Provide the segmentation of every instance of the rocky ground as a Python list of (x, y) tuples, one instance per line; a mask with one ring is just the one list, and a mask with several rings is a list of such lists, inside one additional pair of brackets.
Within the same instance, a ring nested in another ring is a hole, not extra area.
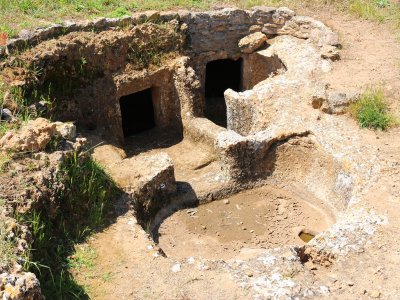
[[(371, 86), (381, 85), (393, 111), (399, 111), (400, 80), (399, 76), (400, 47), (387, 25), (358, 20), (326, 8), (318, 12), (302, 11), (324, 21), (339, 35), (342, 48), (338, 61), (336, 49), (316, 46), (291, 34), (276, 37), (262, 54), (267, 57), (278, 55), (288, 69), (257, 85), (253, 90), (242, 93), (228, 92), (227, 101), (253, 106), (251, 126), (240, 126), (241, 115), (227, 121), (230, 127), (243, 134), (240, 144), (252, 143), (253, 148), (265, 147), (259, 162), (249, 165), (256, 170), (262, 169), (271, 173), (266, 179), (242, 186), (249, 190), (237, 193), (219, 157), (208, 146), (186, 138), (170, 137), (163, 131), (129, 138), (124, 149), (109, 145), (97, 147), (93, 156), (126, 192), (110, 214), (118, 216), (111, 225), (90, 237), (86, 243), (77, 245), (74, 258), (83, 256), (84, 263), (74, 266), (71, 272), (77, 282), (83, 286), (92, 299), (297, 299), (306, 298), (329, 299), (395, 299), (400, 297), (399, 279), (400, 247), (397, 242), (400, 223), (397, 217), (400, 212), (400, 130), (398, 126), (385, 132), (362, 129), (344, 112), (348, 100)], [(15, 161), (12, 166), (19, 176), (13, 176), (13, 170), (0, 177), (0, 198), (19, 200), (41, 199), (43, 181), (51, 181), (61, 154), (56, 152)], [(16, 132), (7, 133), (0, 141), (2, 148), (26, 152), (43, 151), (55, 137), (62, 137), (65, 152), (81, 147), (84, 141), (77, 138), (74, 125), (37, 119)], [(6, 299), (18, 299), (29, 290), (31, 299), (41, 299), (37, 279), (30, 273), (21, 273), (21, 260), (16, 266), (19, 279), (9, 269), (1, 270), (0, 294)], [(143, 210), (154, 218), (146, 224), (131, 207), (127, 195), (133, 198), (139, 194), (151, 195), (154, 189), (176, 194), (169, 205), (160, 210), (145, 202)], [(21, 234), (19, 242), (23, 253), (30, 243), (28, 231), (12, 227)], [(227, 144), (237, 136), (219, 131), (217, 142)], [(298, 237), (301, 231), (316, 236), (307, 244)], [(28, 211), (36, 201), (19, 202), (18, 209)], [(240, 41), (250, 47), (259, 47), (250, 39)], [(262, 31), (282, 30), (277, 26), (265, 26)], [(176, 210), (182, 202), (192, 207)], [(89, 142), (94, 145), (99, 141), (89, 135)], [(215, 198), (219, 201), (198, 206)], [(30, 189), (24, 191), (25, 183), (30, 183)], [(256, 39), (265, 43), (265, 35)], [(164, 184), (158, 186), (157, 176)]]
[[(70, 155), (72, 151), (80, 149), (86, 140), (76, 137), (76, 126), (70, 123), (52, 122), (42, 118), (29, 121), (18, 130), (8, 132), (0, 140), (1, 150), (6, 151), (13, 149), (15, 157), (11, 157), (0, 174), (0, 198), (3, 202), (0, 207), (0, 228), (2, 252), (0, 258), (0, 296), (4, 299), (29, 299), (38, 300), (43, 299), (40, 283), (35, 274), (27, 271), (25, 267), (29, 264), (33, 240), (38, 237), (32, 235), (32, 222), (27, 223), (23, 221), (23, 215), (38, 211), (55, 216), (59, 208), (57, 202), (57, 190), (66, 189), (58, 177), (61, 165), (64, 159)], [(49, 144), (56, 139), (58, 144), (53, 150), (49, 150)], [(34, 152), (43, 151), (30, 155), (30, 151)], [(12, 248), (7, 251), (6, 245)], [(2, 152), (3, 155), (9, 152)], [(37, 223), (37, 227), (42, 226)]]
[[(197, 213), (192, 209), (180, 211), (160, 226), (160, 245), (156, 245), (137, 223), (131, 212), (123, 215), (110, 228), (94, 236), (88, 244), (96, 253), (96, 259), (91, 267), (78, 270), (75, 275), (78, 281), (86, 286), (91, 296), (96, 299), (108, 299), (113, 296), (122, 299), (270, 299), (308, 298), (345, 299), (395, 299), (399, 294), (397, 272), (400, 249), (396, 239), (399, 228), (398, 216), (399, 210), (399, 174), (396, 167), (400, 158), (397, 150), (399, 146), (395, 138), (399, 133), (398, 128), (387, 133), (369, 134), (373, 145), (380, 149), (379, 156), (384, 166), (379, 175), (360, 201), (351, 205), (347, 212), (337, 216), (337, 222), (311, 242), (312, 248), (302, 248), (303, 242), (293, 239), (292, 246), (282, 246), (264, 249), (257, 244), (258, 237), (249, 238), (242, 233), (246, 221), (251, 225), (249, 219), (238, 220), (240, 227), (236, 236), (226, 236), (223, 229), (218, 237), (213, 224), (219, 220), (213, 219), (205, 225), (186, 220), (199, 214), (199, 218), (204, 218), (216, 207), (222, 207), (221, 213), (227, 212), (226, 207), (236, 203), (231, 198), (228, 205), (222, 201), (199, 208)], [(235, 228), (225, 232), (230, 234), (235, 232)], [(159, 250), (161, 246), (168, 258), (163, 257), (164, 252)], [(218, 238), (231, 240), (230, 244)], [(110, 247), (113, 243), (119, 247)], [(247, 234), (251, 235), (249, 226)]]

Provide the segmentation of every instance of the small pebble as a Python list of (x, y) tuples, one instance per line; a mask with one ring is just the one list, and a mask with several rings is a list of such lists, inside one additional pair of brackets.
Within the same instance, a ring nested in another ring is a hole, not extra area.
[(373, 298), (378, 298), (382, 295), (381, 294), (379, 291), (375, 290), (369, 292), (369, 296)]
[(247, 277), (253, 277), (253, 273), (250, 271), (246, 271), (245, 273)]
[(194, 264), (195, 260), (193, 257), (189, 257), (187, 260), (187, 263), (190, 264)]
[(176, 273), (181, 271), (181, 265), (178, 263), (174, 265), (171, 269), (172, 272)]
[(223, 200), (223, 203), (227, 205), (228, 204), (230, 204), (230, 201), (228, 199), (224, 199), (226, 200)]

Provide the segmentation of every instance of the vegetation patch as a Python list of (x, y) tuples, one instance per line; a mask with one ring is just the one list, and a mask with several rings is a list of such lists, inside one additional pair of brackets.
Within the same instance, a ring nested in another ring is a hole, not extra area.
[[(0, 17), (0, 31), (6, 33), (11, 37), (17, 35), (20, 29), (49, 25), (51, 23), (62, 23), (61, 19), (71, 18), (92, 19), (98, 17), (120, 17), (136, 11), (151, 10), (165, 10), (182, 8), (191, 9), (209, 9), (216, 5), (220, 5), (222, 1), (214, 0), (124, 0), (120, 1), (112, 0), (76, 0), (72, 1), (58, 0), (51, 1), (39, 0), (0, 0), (0, 10), (2, 13)], [(400, 27), (400, 8), (396, 5), (396, 1), (382, 0), (230, 0), (223, 3), (245, 8), (261, 5), (272, 6), (283, 6), (294, 7), (322, 5), (331, 5), (342, 10), (353, 14), (359, 17), (380, 21), (387, 21)]]
[[(6, 224), (2, 221), (0, 221), (0, 270), (2, 269), (6, 269), (12, 266), (17, 258), (15, 254), (15, 244), (7, 235), (7, 228)], [(0, 201), (0, 205), (2, 205), (1, 202), (1, 198)]]
[(0, 121), (0, 138), (4, 136), (7, 132), (18, 128), (18, 124), (14, 123), (4, 122)]
[(349, 11), (353, 14), (361, 18), (372, 20), (375, 20), (380, 22), (384, 21), (385, 17), (382, 11), (381, 10), (383, 4), (378, 5), (378, 1), (373, 2), (362, 0), (353, 0), (349, 5)]
[(111, 12), (108, 16), (112, 18), (120, 18), (124, 16), (126, 16), (130, 14), (128, 10), (124, 7), (118, 7), (118, 8)]
[(357, 17), (373, 21), (382, 22), (386, 22), (392, 25), (398, 30), (400, 27), (400, 6), (395, 3), (395, 1), (383, 0), (342, 0), (338, 1), (332, 0), (315, 0), (310, 2), (316, 1), (328, 3), (335, 6), (341, 11), (349, 13)]
[(354, 103), (350, 105), (349, 110), (352, 116), (357, 120), (361, 127), (385, 130), (396, 123), (394, 116), (389, 113), (387, 105), (385, 101), (384, 93), (382, 89), (372, 89), (363, 94), (361, 98)]
[(97, 258), (97, 254), (95, 250), (87, 244), (83, 244), (83, 245), (78, 246), (77, 245), (75, 254), (70, 256), (68, 259), (70, 267), (76, 270), (78, 270), (82, 268), (93, 268), (95, 259)]
[(30, 226), (34, 241), (24, 269), (34, 272), (40, 281), (43, 293), (47, 299), (87, 299), (85, 289), (76, 283), (69, 271), (72, 268), (90, 263), (92, 255), (88, 256), (86, 252), (75, 252), (75, 244), (82, 242), (92, 233), (107, 223), (107, 213), (111, 208), (113, 201), (119, 196), (119, 192), (113, 182), (104, 172), (100, 166), (89, 157), (81, 157), (77, 153), (66, 159), (61, 168), (58, 187), (52, 187), (58, 189), (56, 203), (57, 208), (55, 212), (44, 208), (30, 213), (18, 216), (19, 220), (25, 222)]
[(6, 108), (11, 111), (13, 118), (12, 122), (0, 119), (0, 138), (5, 135), (5, 133), (11, 130), (16, 129), (23, 123), (39, 117), (48, 117), (53, 105), (53, 101), (50, 95), (52, 90), (48, 86), (45, 91), (41, 91), (38, 87), (25, 87), (15, 86), (11, 87), (5, 84), (0, 77), (0, 113)]
[[(8, 122), (3, 121), (1, 117), (2, 111), (4, 107), (4, 101), (7, 90), (6, 86), (0, 79), (0, 138), (8, 131), (12, 129), (13, 125)], [(1, 162), (1, 157), (0, 160)], [(1, 166), (0, 168), (1, 170)]]
[(11, 155), (3, 151), (0, 151), (0, 174), (6, 170), (8, 166), (12, 159)]
[(135, 37), (129, 47), (128, 54), (128, 61), (138, 70), (153, 66), (158, 67), (168, 58), (172, 58), (177, 55), (178, 49), (182, 42), (182, 35), (168, 24), (153, 24), (151, 25), (144, 25), (144, 31), (150, 31), (154, 30), (154, 34), (148, 34), (152, 38), (147, 37), (141, 33)]

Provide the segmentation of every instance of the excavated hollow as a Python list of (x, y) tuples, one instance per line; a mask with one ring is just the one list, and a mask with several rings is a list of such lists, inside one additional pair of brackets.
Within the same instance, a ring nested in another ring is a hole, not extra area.
[(153, 237), (167, 256), (182, 258), (193, 256), (211, 259), (226, 259), (233, 258), (248, 252), (258, 252), (268, 248), (273, 248), (285, 245), (302, 245), (306, 242), (299, 238), (301, 233), (311, 229), (314, 232), (321, 232), (334, 223), (334, 217), (330, 210), (321, 203), (304, 199), (285, 189), (273, 186), (265, 186), (237, 194), (230, 197), (193, 208), (179, 210), (163, 221), (159, 226), (158, 231), (154, 233)]

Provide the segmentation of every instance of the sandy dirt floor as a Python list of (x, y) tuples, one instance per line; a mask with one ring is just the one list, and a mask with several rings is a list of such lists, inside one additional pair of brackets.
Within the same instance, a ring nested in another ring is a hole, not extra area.
[(224, 259), (233, 258), (239, 254), (243, 248), (263, 249), (277, 247), (283, 245), (300, 245), (304, 242), (298, 237), (302, 229), (317, 233), (325, 229), (333, 223), (333, 218), (319, 206), (309, 203), (293, 194), (275, 187), (268, 186), (248, 191), (192, 209), (180, 210), (165, 220), (160, 226), (156, 240), (159, 240), (159, 245), (169, 257), (182, 258), (193, 256), (211, 259)]

